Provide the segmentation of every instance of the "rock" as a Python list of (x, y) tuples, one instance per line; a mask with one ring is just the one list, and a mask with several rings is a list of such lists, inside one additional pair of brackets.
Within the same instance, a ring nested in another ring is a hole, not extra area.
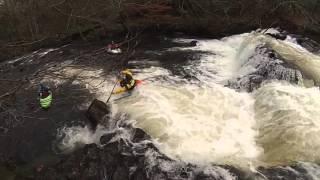
[(142, 170), (144, 169), (140, 169), (140, 168), (134, 172), (130, 177), (130, 179), (135, 180), (147, 180), (148, 179), (144, 171)]
[(94, 99), (94, 100), (89, 107), (86, 113), (87, 119), (88, 117), (90, 127), (94, 130), (95, 130), (98, 124), (102, 124), (103, 123), (102, 121), (106, 115), (109, 115), (111, 111), (110, 108), (110, 106), (101, 101)]
[(128, 168), (122, 166), (118, 166), (115, 171), (112, 177), (113, 180), (129, 180), (129, 172)]
[(182, 168), (180, 172), (180, 177), (186, 179), (188, 179), (189, 178), (191, 173), (189, 168)]
[(215, 179), (214, 179), (210, 176), (203, 174), (198, 174), (195, 179), (196, 180), (217, 180)]
[(86, 145), (83, 151), (85, 152), (86, 159), (87, 158), (91, 160), (97, 160), (99, 157), (99, 150), (96, 144), (88, 144), (90, 145)]
[(137, 142), (149, 139), (150, 139), (152, 138), (141, 129), (140, 128), (136, 128), (133, 136), (132, 142)]
[(103, 151), (106, 153), (113, 155), (118, 154), (118, 153), (120, 149), (119, 148), (119, 142), (115, 141), (117, 142), (112, 142), (108, 144), (105, 146), (104, 145)]
[(96, 179), (96, 177), (99, 177), (99, 167), (97, 163), (95, 162), (89, 162), (89, 164), (87, 168), (86, 167), (83, 173), (83, 176), (85, 176), (85, 179)]
[(315, 53), (319, 54), (320, 52), (320, 44), (315, 41), (308, 38), (300, 37), (301, 38), (296, 38), (298, 44), (299, 44), (303, 47), (309, 51), (313, 53)]
[[(292, 165), (294, 166), (280, 167), (274, 167), (266, 168), (262, 167), (258, 168), (258, 171), (271, 180), (289, 180), (293, 179), (313, 180), (313, 179), (308, 173), (305, 169), (297, 165)], [(316, 169), (315, 170), (316, 172)]]
[(271, 33), (265, 33), (268, 35), (275, 38), (275, 39), (284, 40), (287, 38), (287, 35), (283, 33), (277, 33), (275, 34)]
[(251, 92), (256, 89), (259, 88), (262, 83), (266, 80), (284, 80), (296, 84), (301, 81), (303, 76), (301, 72), (297, 68), (292, 65), (285, 62), (277, 53), (270, 49), (262, 46), (263, 47), (256, 47), (255, 54), (242, 64), (242, 66), (246, 70), (245, 68), (249, 67), (253, 67), (255, 71), (253, 71), (248, 74), (239, 76), (232, 80), (230, 80), (226, 86), (230, 87), (234, 89), (244, 90), (248, 92)]
[(101, 135), (100, 142), (102, 145), (109, 143), (109, 141), (117, 134), (115, 133), (109, 133), (107, 134), (106, 134), (102, 136)]
[(176, 44), (176, 46), (183, 47), (192, 47), (197, 46), (198, 41), (194, 40), (193, 40), (189, 42), (176, 42), (172, 44)]
[[(295, 38), (297, 43), (309, 51), (313, 53), (320, 53), (320, 44), (317, 42), (309, 38), (294, 34), (290, 34), (290, 37)], [(275, 38), (280, 40), (284, 40), (286, 39), (288, 35), (287, 33), (282, 31), (283, 32), (277, 33), (265, 33), (268, 35)]]
[(190, 42), (190, 46), (192, 47), (197, 46), (198, 41), (194, 41), (194, 40)]
[[(63, 159), (57, 164), (52, 167), (42, 169), (41, 172), (37, 172), (34, 179), (38, 180), (71, 179), (69, 180), (86, 179), (91, 180), (98, 179), (121, 180), (149, 180), (165, 180), (169, 179), (172, 180), (176, 179), (187, 180), (215, 180), (238, 179), (256, 179), (262, 176), (258, 174), (247, 174), (239, 169), (232, 166), (224, 165), (211, 165), (207, 167), (199, 167), (195, 165), (187, 164), (179, 161), (175, 161), (160, 153), (159, 152), (154, 145), (145, 148), (143, 156), (135, 156), (134, 153), (127, 152), (134, 149), (130, 145), (123, 140), (113, 142), (109, 143), (102, 147), (99, 147), (94, 144), (87, 145), (81, 150), (77, 151)], [(303, 167), (295, 165), (288, 167), (281, 167), (259, 168), (259, 172), (263, 173), (265, 177), (272, 180), (289, 179), (302, 179), (311, 180), (306, 169)], [(141, 130), (137, 129), (133, 129), (137, 135), (137, 139), (145, 137), (145, 133)], [(106, 137), (110, 138), (112, 135)]]

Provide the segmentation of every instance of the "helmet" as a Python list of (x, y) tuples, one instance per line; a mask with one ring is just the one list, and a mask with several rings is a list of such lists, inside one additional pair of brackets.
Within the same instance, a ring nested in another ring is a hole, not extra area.
[(130, 70), (128, 69), (124, 69), (126, 70), (121, 71), (121, 74), (125, 75), (129, 75), (132, 76), (132, 74)]
[(39, 85), (39, 90), (37, 91), (42, 92), (50, 91), (50, 88), (49, 87), (44, 85), (41, 83)]

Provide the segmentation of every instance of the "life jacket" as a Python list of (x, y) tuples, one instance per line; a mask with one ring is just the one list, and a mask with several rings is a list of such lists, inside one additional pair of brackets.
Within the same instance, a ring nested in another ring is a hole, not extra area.
[(131, 90), (134, 89), (135, 85), (136, 85), (136, 81), (133, 78), (131, 72), (127, 73), (129, 72), (124, 71), (122, 72), (126, 75), (124, 79), (120, 81), (120, 85), (121, 87), (125, 87), (127, 90)]
[(53, 97), (52, 99), (52, 93), (48, 93), (50, 94), (48, 96), (44, 96), (40, 97), (40, 106), (45, 109), (49, 108), (52, 102)]

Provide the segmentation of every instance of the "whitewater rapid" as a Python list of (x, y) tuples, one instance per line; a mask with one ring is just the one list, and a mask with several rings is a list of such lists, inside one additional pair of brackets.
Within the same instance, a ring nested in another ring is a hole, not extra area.
[[(320, 146), (320, 93), (318, 87), (306, 87), (302, 84), (296, 85), (276, 80), (264, 82), (261, 87), (251, 93), (238, 91), (225, 86), (229, 80), (235, 80), (256, 71), (255, 66), (247, 62), (259, 45), (269, 46), (286, 59), (287, 62), (296, 66), (310, 79), (317, 85), (320, 81), (320, 65), (319, 56), (312, 54), (300, 46), (290, 41), (281, 41), (253, 32), (228, 37), (218, 40), (200, 40), (196, 47), (167, 49), (167, 51), (182, 51), (187, 50), (204, 51), (199, 60), (189, 62), (183, 66), (183, 70), (197, 79), (187, 80), (171, 72), (165, 68), (155, 65), (154, 60), (150, 60), (150, 67), (147, 60), (138, 62), (133, 62), (137, 68), (133, 69), (135, 78), (144, 80), (143, 84), (128, 97), (113, 102), (113, 115), (120, 114), (128, 114), (128, 121), (147, 132), (161, 152), (174, 159), (201, 165), (212, 164), (226, 164), (244, 167), (253, 166), (287, 164), (298, 161), (319, 162), (320, 156), (318, 150)], [(189, 41), (193, 39), (176, 39), (173, 41)], [(70, 140), (62, 143), (66, 145), (75, 142)], [(99, 91), (108, 91), (105, 87)], [(144, 66), (139, 66), (140, 62)]]

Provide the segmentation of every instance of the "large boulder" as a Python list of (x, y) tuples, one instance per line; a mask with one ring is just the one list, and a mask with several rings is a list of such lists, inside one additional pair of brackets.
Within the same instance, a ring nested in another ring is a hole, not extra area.
[(303, 75), (296, 67), (292, 65), (287, 63), (281, 56), (271, 49), (264, 46), (260, 46), (255, 49), (255, 53), (246, 61), (242, 64), (240, 70), (243, 68), (245, 70), (249, 67), (253, 67), (255, 70), (245, 75), (241, 75), (233, 79), (229, 80), (226, 86), (234, 89), (243, 90), (249, 92), (251, 92), (259, 88), (264, 81), (273, 80), (281, 80), (289, 82), (295, 84), (297, 84), (303, 80)]
[(89, 124), (92, 129), (95, 130), (98, 124), (103, 124), (102, 120), (103, 121), (105, 117), (105, 116), (110, 115), (111, 111), (111, 109), (110, 105), (105, 103), (102, 101), (96, 99), (95, 98), (89, 107), (86, 113), (86, 115), (88, 119)]
[(301, 45), (301, 46), (305, 48), (309, 51), (316, 54), (320, 54), (320, 44), (317, 42), (309, 38), (303, 37), (296, 37), (296, 39), (297, 43)]

